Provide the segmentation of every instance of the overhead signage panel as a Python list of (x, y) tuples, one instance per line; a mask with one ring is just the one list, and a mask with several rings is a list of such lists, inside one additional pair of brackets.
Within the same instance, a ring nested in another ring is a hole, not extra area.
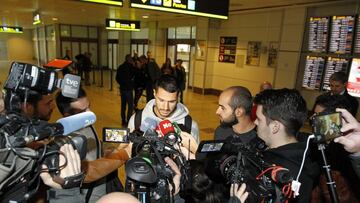
[(33, 25), (37, 25), (41, 23), (41, 19), (40, 14), (41, 13), (37, 12), (35, 14), (34, 12), (33, 19)]
[(79, 1), (91, 2), (104, 4), (113, 5), (119, 6), (123, 6), (123, 0), (81, 0)]
[(119, 19), (106, 19), (106, 29), (111, 30), (116, 30), (133, 31), (140, 31), (140, 21), (123, 20)]
[(213, 18), (224, 19), (228, 19), (229, 0), (220, 0), (222, 1), (216, 0), (130, 0), (130, 6), (136, 8), (141, 8), (169, 12), (186, 14), (206, 17)]
[(0, 26), (0, 34), (1, 32), (4, 33), (23, 33), (23, 28), (21, 27), (3, 26)]

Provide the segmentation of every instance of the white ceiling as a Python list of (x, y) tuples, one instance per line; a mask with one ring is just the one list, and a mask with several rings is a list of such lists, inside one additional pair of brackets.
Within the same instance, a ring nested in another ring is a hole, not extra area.
[[(40, 10), (42, 20), (44, 24), (51, 24), (55, 21), (51, 19), (55, 17), (58, 19), (56, 23), (86, 25), (105, 25), (105, 18), (114, 18), (135, 20), (148, 21), (184, 18), (189, 16), (181, 14), (174, 14), (165, 12), (153, 11), (141, 9), (135, 9), (129, 8), (129, 0), (124, 0), (124, 5), (121, 7), (111, 6), (93, 3), (81, 2), (78, 0), (0, 0), (0, 25), (15, 26), (21, 26), (25, 28), (29, 28), (33, 27), (32, 22), (33, 14), (36, 10)], [(351, 2), (355, 0), (230, 0), (230, 5), (229, 12), (232, 13), (250, 10), (261, 9), (274, 8), (290, 6), (296, 6), (316, 4), (320, 3), (339, 2)], [(142, 15), (149, 15), (149, 19), (143, 19)]]

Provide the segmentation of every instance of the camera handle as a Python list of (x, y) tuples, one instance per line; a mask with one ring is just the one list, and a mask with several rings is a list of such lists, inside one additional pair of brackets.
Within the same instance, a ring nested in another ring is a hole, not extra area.
[(331, 169), (330, 166), (327, 162), (327, 160), (325, 154), (325, 144), (318, 144), (318, 148), (321, 153), (324, 165), (323, 164), (324, 171), (325, 169), (325, 174), (327, 181), (327, 183), (331, 199), (333, 203), (339, 203), (339, 200), (338, 195), (336, 189), (336, 184), (332, 177), (331, 173)]

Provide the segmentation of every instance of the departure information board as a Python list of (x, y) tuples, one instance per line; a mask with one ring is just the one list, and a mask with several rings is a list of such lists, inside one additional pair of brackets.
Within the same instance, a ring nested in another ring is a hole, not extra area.
[(304, 74), (302, 85), (302, 87), (309, 88), (307, 89), (312, 89), (317, 90), (315, 89), (320, 89), (322, 75), (324, 70), (325, 59), (322, 57), (307, 56), (306, 60), (306, 64)]
[(331, 75), (335, 72), (341, 72), (339, 71), (346, 72), (347, 72), (349, 61), (348, 59), (341, 58), (337, 58), (329, 57), (326, 62), (325, 74), (324, 77), (323, 81), (322, 90), (330, 90), (330, 84), (329, 79)]
[(228, 19), (229, 0), (130, 0), (130, 6), (136, 8), (141, 8), (155, 10), (171, 12), (178, 13), (193, 15), (202, 16), (211, 18)]
[(331, 30), (330, 45), (329, 50), (330, 53), (342, 54), (346, 54), (351, 53), (351, 48), (353, 38), (354, 26), (354, 16), (334, 16), (332, 17)]
[(320, 53), (321, 52), (326, 52), (327, 45), (328, 41), (329, 19), (328, 17), (311, 17), (309, 23), (309, 34), (308, 51)]
[(357, 19), (357, 23), (356, 30), (355, 40), (354, 53), (359, 54), (360, 54), (360, 14)]

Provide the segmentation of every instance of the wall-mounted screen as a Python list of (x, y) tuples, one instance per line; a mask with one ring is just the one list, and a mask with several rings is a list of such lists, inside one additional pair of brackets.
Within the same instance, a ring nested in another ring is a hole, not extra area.
[(23, 33), (23, 28), (21, 27), (5, 26), (0, 26), (0, 34), (1, 32), (8, 33)]
[(330, 90), (330, 84), (329, 79), (331, 75), (335, 72), (341, 72), (339, 71), (346, 72), (347, 72), (349, 61), (348, 59), (340, 58), (329, 57), (326, 62), (325, 74), (324, 75), (323, 81), (322, 90)]
[(111, 30), (115, 30), (132, 31), (140, 31), (140, 21), (123, 20), (119, 19), (106, 19), (106, 29)]
[(311, 17), (309, 23), (309, 36), (308, 47), (308, 51), (320, 53), (321, 52), (326, 52), (327, 45), (328, 41), (329, 19), (328, 17), (327, 17)]
[(354, 53), (359, 54), (360, 54), (360, 14), (357, 19), (357, 24), (356, 28), (355, 41), (354, 49)]
[(320, 57), (308, 56), (306, 58), (306, 62), (304, 74), (303, 78), (302, 87), (309, 89), (313, 89), (316, 90), (320, 89), (321, 82), (323, 71), (324, 71), (325, 59), (324, 57)]
[(329, 51), (330, 53), (343, 54), (347, 54), (351, 53), (352, 44), (354, 28), (354, 16), (333, 16), (332, 18), (331, 27)]
[(229, 0), (174, 0), (130, 0), (130, 6), (136, 8), (140, 8), (171, 12), (178, 13), (193, 15), (202, 16), (211, 18), (228, 19)]
[(352, 61), (350, 69), (350, 73), (348, 78), (347, 89), (348, 92), (351, 96), (360, 97), (360, 58), (353, 58)]

